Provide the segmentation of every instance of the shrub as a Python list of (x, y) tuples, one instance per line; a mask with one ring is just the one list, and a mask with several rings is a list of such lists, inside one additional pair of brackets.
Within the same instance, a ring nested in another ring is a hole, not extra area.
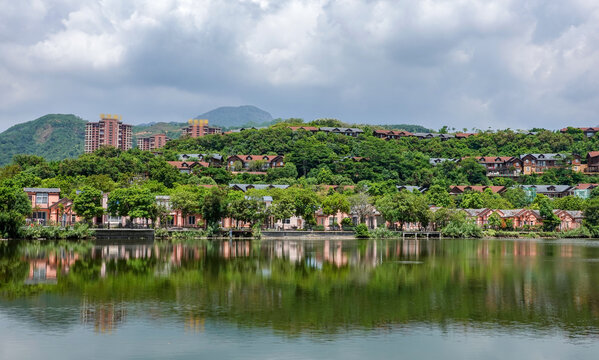
[(369, 233), (368, 228), (366, 224), (365, 224), (362, 223), (355, 226), (354, 233), (356, 238), (367, 238), (369, 237)]
[(313, 230), (316, 231), (324, 231), (324, 226), (322, 225), (315, 225), (314, 227), (313, 225)]
[(389, 228), (383, 227), (379, 227), (370, 231), (369, 232), (369, 236), (372, 238), (379, 239), (397, 237), (398, 233), (388, 229)]
[(161, 238), (165, 238), (169, 236), (169, 233), (167, 229), (165, 228), (156, 228), (154, 232), (155, 237)]
[(477, 226), (474, 222), (470, 221), (463, 221), (465, 222), (457, 221), (450, 221), (441, 231), (443, 236), (455, 238), (478, 238), (482, 237), (483, 233), (481, 228)]

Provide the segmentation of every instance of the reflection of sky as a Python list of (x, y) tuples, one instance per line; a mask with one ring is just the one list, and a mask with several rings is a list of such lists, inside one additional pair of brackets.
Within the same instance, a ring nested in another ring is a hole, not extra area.
[(139, 317), (131, 319), (111, 335), (98, 335), (81, 324), (67, 329), (38, 331), (29, 323), (21, 323), (9, 317), (0, 309), (0, 359), (118, 359), (122, 358), (139, 359), (227, 359), (231, 358), (266, 359), (374, 359), (390, 357), (404, 359), (556, 359), (594, 359), (599, 350), (599, 342), (574, 343), (557, 332), (541, 336), (524, 333), (501, 333), (460, 328), (441, 330), (418, 325), (370, 331), (350, 331), (342, 336), (324, 339), (317, 334), (292, 337), (277, 334), (270, 330), (242, 328), (218, 321), (207, 320), (203, 326), (192, 331), (178, 320), (172, 319), (149, 320)]

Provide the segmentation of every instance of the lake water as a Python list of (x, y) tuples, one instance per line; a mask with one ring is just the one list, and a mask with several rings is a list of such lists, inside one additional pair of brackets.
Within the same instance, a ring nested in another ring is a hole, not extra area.
[(380, 358), (425, 359), (596, 359), (599, 355), (599, 241), (571, 240), (547, 241), (523, 240), (466, 240), (264, 241), (254, 241), (123, 244), (22, 242), (0, 242), (0, 359), (116, 359), (120, 358), (157, 359), (238, 358), (255, 359), (376, 359)]

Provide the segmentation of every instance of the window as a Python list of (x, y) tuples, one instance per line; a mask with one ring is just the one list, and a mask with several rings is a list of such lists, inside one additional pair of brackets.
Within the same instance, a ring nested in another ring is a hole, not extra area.
[(329, 219), (329, 226), (333, 226), (334, 224), (334, 219), (335, 218), (331, 217)]
[(36, 204), (48, 204), (48, 193), (36, 193)]
[(44, 225), (45, 225), (47, 216), (48, 215), (44, 212), (33, 212), (33, 217), (34, 222)]
[(288, 218), (283, 220), (283, 224), (290, 224), (290, 219)]
[(188, 224), (191, 225), (195, 225), (196, 221), (196, 220), (195, 216), (188, 216)]

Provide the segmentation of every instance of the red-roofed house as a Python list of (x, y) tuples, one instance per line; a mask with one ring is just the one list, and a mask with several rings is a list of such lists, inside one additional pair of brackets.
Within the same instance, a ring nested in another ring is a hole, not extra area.
[(462, 139), (477, 135), (477, 133), (456, 133), (455, 136), (456, 139)]
[[(598, 131), (599, 133), (599, 127), (580, 127), (575, 129), (582, 130), (586, 137), (593, 137)], [(568, 130), (568, 128), (564, 128), (560, 130), (562, 133), (566, 133)]]
[(587, 167), (584, 172), (589, 172), (594, 173), (599, 172), (599, 151), (591, 151), (589, 152), (588, 152), (586, 160), (587, 160)]
[(519, 158), (510, 156), (498, 156), (496, 157), (484, 156), (474, 158), (482, 165), (486, 167), (487, 172), (487, 176), (519, 176), (522, 171), (522, 162)]
[(375, 130), (373, 134), (376, 137), (381, 138), (387, 140), (393, 139), (397, 139), (403, 137), (413, 136), (413, 133), (403, 130)]

